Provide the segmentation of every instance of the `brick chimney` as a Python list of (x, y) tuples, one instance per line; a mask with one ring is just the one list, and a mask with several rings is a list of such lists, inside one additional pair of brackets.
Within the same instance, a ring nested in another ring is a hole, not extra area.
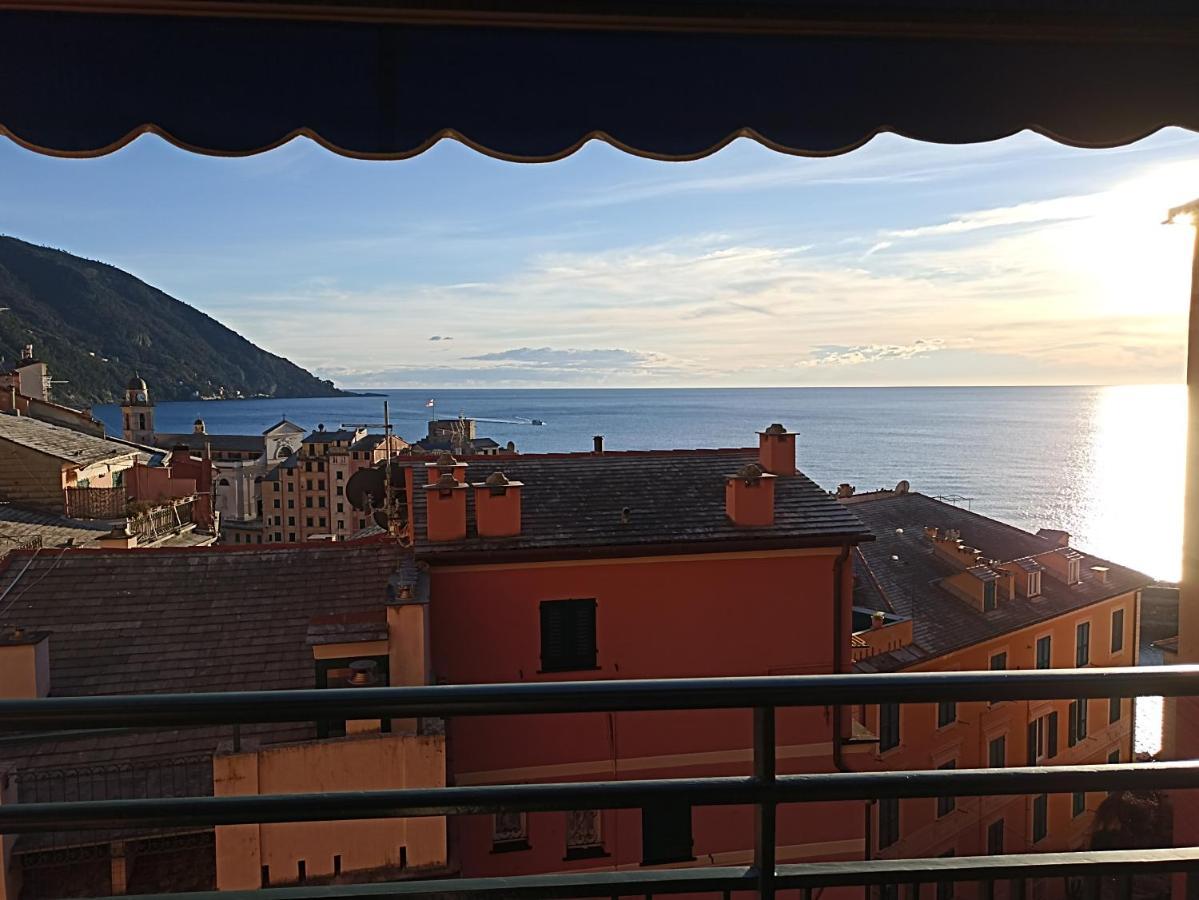
[(764, 473), (760, 466), (750, 463), (736, 473), (726, 476), (725, 494), (726, 498), (726, 512), (730, 520), (737, 526), (765, 526), (774, 524), (774, 491), (776, 475)]
[(778, 476), (790, 476), (796, 474), (796, 440), (798, 433), (789, 431), (781, 423), (774, 423), (759, 434), (760, 453), (759, 457), (760, 465), (765, 472)]
[(483, 482), (474, 484), (476, 525), (479, 538), (499, 538), (518, 536), (521, 531), (521, 496), (523, 483), (511, 481), (500, 471), (496, 471)]
[(137, 536), (129, 531), (127, 519), (115, 524), (110, 532), (97, 539), (97, 543), (100, 548), (108, 550), (119, 549), (131, 549), (137, 546)]
[(433, 483), (424, 485), (427, 510), (427, 539), (431, 542), (451, 542), (465, 539), (467, 532), (467, 518), (466, 503), (467, 485), (456, 479), (454, 471), (446, 471)]
[(449, 452), (442, 452), (435, 462), (425, 463), (426, 474), (426, 484), (434, 484), (445, 474), (450, 473), (456, 482), (465, 483), (468, 464), (459, 462)]
[(0, 699), (33, 699), (48, 696), (50, 691), (49, 640), (50, 633), (46, 631), (31, 631), (16, 627), (0, 628)]

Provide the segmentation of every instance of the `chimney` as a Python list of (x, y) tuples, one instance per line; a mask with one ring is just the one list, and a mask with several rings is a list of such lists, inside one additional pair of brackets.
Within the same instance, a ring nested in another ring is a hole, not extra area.
[(596, 454), (602, 454), (604, 450), (604, 439), (603, 435), (595, 435), (593, 438), (593, 452)]
[(521, 532), (521, 496), (523, 483), (511, 481), (500, 471), (496, 471), (483, 482), (474, 484), (476, 525), (478, 536), (482, 538), (500, 538), (518, 536)]
[(124, 520), (113, 526), (112, 530), (98, 539), (97, 543), (100, 548), (108, 550), (121, 549), (132, 549), (137, 547), (137, 536), (131, 533), (128, 528), (128, 521)]
[(885, 625), (886, 615), (884, 611), (879, 610), (872, 613), (871, 618), (871, 630), (875, 630), (882, 629)]
[(1109, 571), (1109, 567), (1105, 566), (1098, 565), (1090, 567), (1096, 581), (1102, 584), (1107, 583)]
[(781, 423), (775, 423), (759, 433), (760, 453), (759, 460), (764, 471), (777, 476), (790, 476), (796, 474), (795, 458), (797, 433), (788, 431)]
[(467, 533), (467, 522), (466, 501), (467, 485), (456, 478), (454, 472), (446, 471), (433, 483), (424, 485), (427, 510), (427, 539), (431, 542), (451, 542), (464, 540)]
[(846, 483), (839, 484), (835, 493), (835, 497), (838, 499), (845, 499), (851, 497), (855, 494), (856, 490), (855, 486)]
[(455, 481), (465, 484), (466, 480), (466, 471), (469, 466), (465, 463), (459, 463), (449, 452), (443, 452), (438, 457), (436, 461), (425, 464), (427, 476), (426, 484), (434, 484), (445, 474), (451, 474)]
[(32, 699), (49, 696), (50, 690), (49, 641), (50, 632), (45, 631), (31, 631), (17, 627), (0, 628), (0, 699)]
[(202, 418), (198, 418), (194, 421), (193, 430), (195, 434), (206, 434), (206, 425)]
[(22, 348), (21, 357), (22, 362), (29, 361), (34, 359), (33, 344), (27, 344)]
[(173, 446), (169, 459), (169, 464), (174, 465), (181, 461), (185, 462), (190, 460), (190, 449), (188, 445), (184, 444), (177, 444)]
[(736, 526), (765, 526), (774, 524), (774, 501), (775, 475), (764, 473), (761, 467), (752, 463), (745, 466), (736, 473), (726, 476), (726, 513)]

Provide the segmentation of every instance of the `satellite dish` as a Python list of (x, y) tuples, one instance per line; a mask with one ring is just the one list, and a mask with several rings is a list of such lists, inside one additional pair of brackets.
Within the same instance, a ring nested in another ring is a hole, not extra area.
[(373, 507), (382, 507), (385, 489), (385, 474), (382, 467), (360, 469), (351, 476), (346, 485), (346, 498), (357, 511), (365, 509), (366, 495), (370, 495)]
[(894, 492), (901, 495), (906, 494), (910, 491), (910, 484), (908, 480), (900, 480), (896, 486)]

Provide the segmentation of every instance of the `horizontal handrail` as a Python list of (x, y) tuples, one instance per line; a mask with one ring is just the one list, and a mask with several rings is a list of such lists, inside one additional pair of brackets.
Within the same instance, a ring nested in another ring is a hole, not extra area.
[(1178, 666), (1002, 671), (816, 675), (684, 679), (514, 683), (313, 690), (58, 697), (0, 701), (0, 732), (86, 728), (188, 726), (324, 720), (436, 717), (517, 714), (820, 706), (951, 701), (984, 701), (1199, 695), (1199, 665)]
[(767, 785), (752, 777), (721, 777), (504, 785), (289, 794), (23, 803), (0, 806), (0, 834), (71, 829), (114, 829), (136, 825), (149, 828), (209, 826), (239, 824), (484, 814), (510, 810), (529, 812), (632, 808), (677, 800), (696, 805), (821, 802), (916, 797), (984, 796), (1091, 791), (1199, 788), (1199, 761), (1157, 763), (972, 769), (812, 773), (779, 776)]
[[(695, 867), (659, 870), (614, 871), (523, 876), (268, 888), (245, 891), (217, 891), (169, 894), (170, 900), (352, 900), (387, 897), (414, 898), (455, 895), (474, 897), (497, 896), (520, 898), (600, 897), (755, 890), (756, 874), (751, 867)], [(917, 860), (878, 860), (787, 864), (776, 867), (776, 888), (801, 889), (852, 885), (1167, 873), (1199, 871), (1199, 847), (1171, 849), (1127, 850), (937, 858)], [(128, 895), (120, 900), (149, 900), (150, 895)]]

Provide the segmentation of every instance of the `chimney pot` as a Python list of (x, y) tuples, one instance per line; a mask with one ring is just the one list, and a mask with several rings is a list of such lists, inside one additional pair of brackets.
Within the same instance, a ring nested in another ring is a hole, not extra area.
[(604, 450), (604, 435), (593, 435), (593, 452), (600, 455)]
[(523, 483), (509, 480), (503, 472), (495, 471), (483, 482), (474, 484), (476, 526), (479, 537), (486, 538), (516, 537), (521, 533), (521, 496)]
[(871, 620), (871, 630), (875, 630), (884, 628), (886, 615), (882, 610), (872, 613)]
[(750, 463), (725, 478), (726, 514), (736, 526), (767, 526), (774, 524), (774, 511), (775, 475), (763, 472), (760, 466)]
[(763, 469), (770, 474), (781, 476), (790, 476), (796, 474), (795, 458), (797, 433), (788, 431), (781, 423), (773, 423), (759, 434), (759, 457)]

